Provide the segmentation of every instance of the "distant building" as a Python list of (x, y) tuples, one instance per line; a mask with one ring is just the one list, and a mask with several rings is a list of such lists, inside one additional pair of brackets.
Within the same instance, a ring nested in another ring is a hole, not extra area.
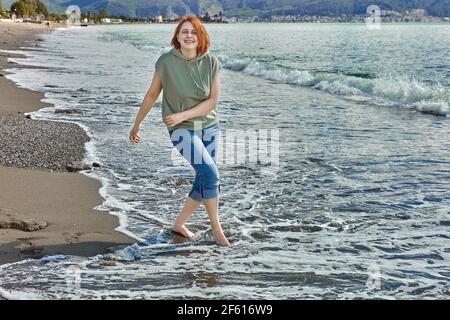
[(101, 23), (109, 24), (114, 23), (121, 23), (123, 22), (122, 19), (114, 18), (102, 18), (101, 21)]
[(396, 11), (392, 10), (381, 10), (380, 15), (383, 17), (401, 17), (402, 15), (402, 14)]
[(406, 19), (412, 21), (422, 21), (427, 19), (428, 17), (427, 11), (424, 9), (414, 9), (410, 10), (407, 10), (406, 13)]

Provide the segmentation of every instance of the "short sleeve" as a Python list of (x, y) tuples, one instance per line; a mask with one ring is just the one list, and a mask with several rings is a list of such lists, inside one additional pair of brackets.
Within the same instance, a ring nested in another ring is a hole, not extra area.
[(164, 70), (162, 61), (161, 56), (160, 56), (155, 63), (155, 71), (158, 75), (160, 77), (161, 81), (164, 79)]
[(212, 78), (210, 79), (214, 79), (215, 77), (220, 71), (222, 69), (222, 65), (220, 61), (217, 57), (213, 55), (212, 58)]

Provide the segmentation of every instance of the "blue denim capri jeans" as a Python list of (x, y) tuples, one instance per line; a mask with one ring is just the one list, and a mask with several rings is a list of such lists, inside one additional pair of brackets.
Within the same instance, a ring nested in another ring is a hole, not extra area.
[(220, 132), (220, 127), (218, 123), (209, 127), (200, 130), (182, 129), (180, 128), (169, 130), (170, 137), (173, 144), (181, 155), (189, 162), (194, 169), (196, 173), (192, 188), (188, 195), (192, 199), (200, 202), (205, 199), (213, 198), (218, 196), (220, 192), (220, 178), (217, 166), (217, 157)]

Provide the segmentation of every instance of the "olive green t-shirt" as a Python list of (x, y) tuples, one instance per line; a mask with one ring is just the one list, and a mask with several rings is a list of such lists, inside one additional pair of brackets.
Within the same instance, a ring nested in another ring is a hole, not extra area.
[[(184, 111), (196, 106), (203, 101), (209, 98), (212, 81), (222, 68), (221, 63), (218, 58), (208, 51), (190, 60), (183, 56), (180, 49), (172, 48), (170, 51), (163, 54), (158, 58), (155, 64), (155, 71), (161, 79), (163, 90), (162, 107), (161, 105), (163, 119), (170, 114)], [(194, 121), (200, 121), (202, 130), (219, 122), (217, 108), (217, 106), (206, 115), (187, 120), (172, 127), (167, 128), (171, 130), (177, 128), (194, 129)]]

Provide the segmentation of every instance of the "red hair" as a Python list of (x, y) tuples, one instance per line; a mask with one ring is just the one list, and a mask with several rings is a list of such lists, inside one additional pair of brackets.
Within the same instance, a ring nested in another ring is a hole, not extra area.
[(210, 38), (202, 22), (194, 15), (187, 15), (182, 17), (179, 21), (174, 33), (171, 43), (172, 46), (180, 50), (180, 44), (178, 40), (177, 41), (177, 36), (180, 31), (182, 24), (187, 21), (191, 23), (197, 32), (198, 47), (197, 48), (197, 55), (200, 55), (204, 53), (209, 49), (210, 45)]

